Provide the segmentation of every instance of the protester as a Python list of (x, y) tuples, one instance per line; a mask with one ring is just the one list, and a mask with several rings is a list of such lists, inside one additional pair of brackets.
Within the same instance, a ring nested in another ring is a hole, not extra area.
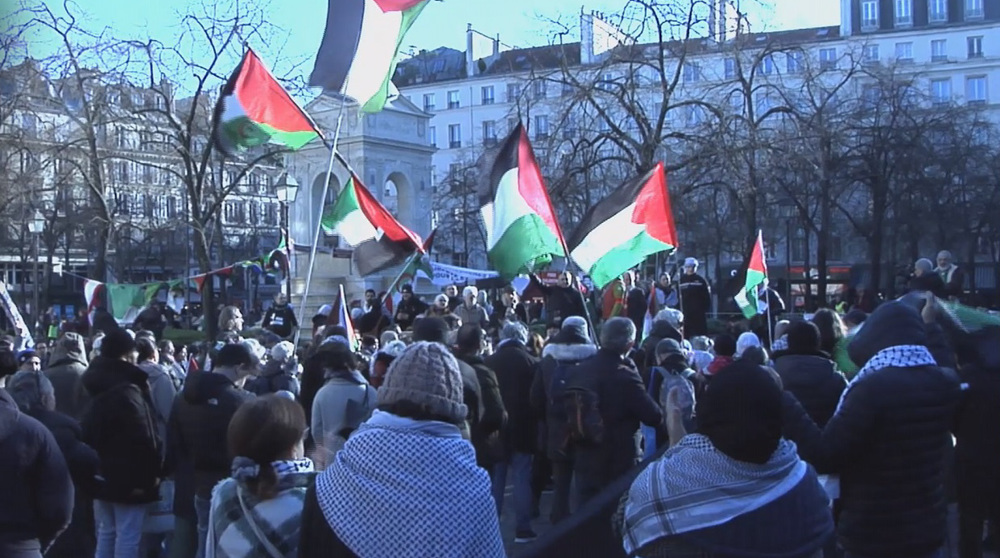
[(66, 332), (55, 342), (50, 358), (49, 365), (45, 370), (45, 375), (51, 382), (55, 390), (56, 410), (78, 421), (82, 415), (86, 402), (86, 394), (81, 382), (82, 375), (86, 371), (88, 363), (84, 339), (81, 335), (71, 332)]
[(714, 376), (711, 387), (698, 403), (698, 432), (685, 436), (680, 391), (676, 388), (669, 393), (667, 410), (671, 449), (640, 473), (625, 496), (614, 524), (622, 527), (624, 550), (630, 555), (648, 557), (787, 556), (821, 558), (823, 545), (833, 532), (833, 521), (826, 494), (813, 469), (798, 457), (794, 443), (782, 439), (783, 409), (781, 390), (768, 371), (745, 362), (737, 362)]
[(944, 286), (942, 295), (946, 298), (955, 301), (964, 294), (964, 286), (965, 274), (963, 270), (953, 263), (953, 259), (952, 255), (948, 250), (938, 252), (936, 260), (937, 266), (933, 271), (941, 277)]
[(809, 418), (786, 422), (787, 433), (795, 441), (803, 458), (822, 472), (839, 473), (841, 513), (838, 525), (838, 538), (847, 556), (905, 556), (915, 558), (938, 557), (946, 538), (945, 452), (960, 393), (958, 378), (949, 370), (938, 367), (927, 346), (937, 341), (929, 335), (925, 320), (932, 321), (929, 310), (924, 320), (914, 307), (904, 302), (884, 303), (872, 314), (847, 348), (854, 362), (864, 366), (845, 391), (834, 414), (821, 432)]
[(220, 312), (218, 322), (218, 328), (221, 338), (225, 333), (234, 334), (238, 337), (244, 326), (244, 318), (240, 309), (235, 306), (224, 306)]
[(70, 417), (56, 411), (56, 393), (54, 387), (47, 377), (37, 372), (19, 372), (8, 381), (7, 389), (21, 411), (44, 425), (53, 436), (64, 457), (74, 485), (74, 500), (72, 520), (69, 526), (55, 541), (45, 554), (47, 558), (71, 558), (84, 555), (93, 556), (96, 546), (92, 499), (87, 495), (95, 490), (99, 461), (95, 451), (84, 443), (82, 431), (78, 423)]
[(531, 526), (533, 499), (531, 482), (533, 458), (536, 452), (538, 425), (530, 400), (535, 370), (539, 360), (530, 354), (527, 347), (528, 331), (525, 325), (517, 321), (505, 323), (500, 333), (500, 341), (495, 353), (485, 359), (485, 365), (495, 372), (507, 420), (501, 434), (502, 456), (494, 466), (492, 473), (493, 494), (498, 506), (498, 516), (501, 516), (508, 472), (513, 476), (513, 498), (516, 520), (515, 542), (529, 542), (537, 537)]
[(580, 390), (584, 401), (591, 399), (586, 405), (584, 412), (597, 412), (604, 430), (600, 439), (584, 439), (574, 443), (576, 484), (581, 505), (596, 495), (602, 489), (632, 467), (638, 460), (639, 455), (635, 441), (640, 422), (649, 426), (659, 425), (663, 417), (660, 408), (647, 393), (635, 365), (625, 357), (635, 344), (635, 326), (628, 318), (613, 318), (602, 325), (600, 337), (601, 344), (597, 354), (580, 363), (567, 382), (567, 390)]
[(673, 308), (666, 308), (657, 313), (653, 320), (651, 328), (646, 337), (640, 345), (641, 359), (637, 364), (644, 382), (648, 386), (650, 369), (656, 365), (655, 347), (662, 339), (673, 339), (679, 342), (683, 339), (684, 315), (681, 311)]
[(711, 376), (725, 368), (733, 362), (736, 351), (736, 339), (730, 335), (725, 333), (719, 335), (714, 338), (714, 349), (715, 357), (708, 367), (706, 374)]
[(132, 326), (137, 330), (147, 330), (151, 332), (155, 338), (162, 338), (163, 332), (167, 324), (161, 304), (157, 301), (153, 301), (137, 315)]
[(428, 305), (420, 300), (420, 298), (414, 295), (412, 285), (406, 284), (401, 289), (401, 300), (397, 306), (394, 321), (397, 326), (403, 330), (409, 330), (416, 319), (427, 311)]
[(448, 298), (448, 309), (453, 312), (457, 307), (461, 305), (463, 301), (459, 294), (458, 287), (454, 284), (450, 284), (443, 288), (442, 293)]
[[(673, 339), (662, 339), (655, 348), (656, 365), (652, 368), (647, 390), (651, 398), (659, 404), (661, 409), (666, 409), (666, 395), (674, 388), (679, 388), (683, 397), (684, 405), (682, 416), (685, 427), (689, 430), (694, 430), (693, 413), (695, 402), (696, 383), (695, 372), (693, 371), (680, 343)], [(665, 424), (652, 426), (643, 426), (644, 446), (643, 459), (652, 457), (658, 448), (667, 442), (666, 437), (661, 435), (665, 432)]]
[(185, 367), (186, 357), (186, 352), (183, 347), (178, 352), (171, 340), (161, 340), (157, 346), (160, 359), (159, 364), (165, 368), (174, 384), (175, 390), (180, 390), (187, 375), (187, 371)]
[(310, 434), (315, 444), (317, 461), (320, 468), (327, 466), (349, 437), (371, 414), (375, 407), (376, 399), (376, 391), (361, 375), (357, 370), (355, 355), (345, 343), (330, 343), (322, 346), (315, 356), (321, 359), (325, 381), (312, 403), (311, 413)]
[(424, 316), (431, 317), (445, 318), (447, 316), (453, 316), (452, 311), (449, 305), (449, 299), (447, 295), (440, 294), (435, 297), (434, 302), (425, 312)]
[(247, 346), (238, 343), (222, 346), (211, 370), (190, 375), (180, 395), (175, 400), (169, 421), (168, 434), (171, 453), (175, 455), (175, 460), (190, 460), (193, 466), (195, 490), (194, 502), (198, 526), (198, 558), (205, 556), (210, 507), (211, 489), (230, 473), (230, 459), (227, 453), (227, 431), (230, 420), (240, 406), (255, 397), (243, 389), (247, 379), (258, 372), (260, 362)]
[(787, 335), (788, 349), (775, 359), (775, 369), (781, 379), (783, 388), (796, 397), (810, 417), (822, 429), (832, 416), (847, 385), (847, 380), (827, 354), (820, 351), (820, 333), (815, 324), (805, 321), (799, 321), (789, 325)]
[[(459, 370), (462, 378), (463, 390), (463, 401), (468, 411), (468, 415), (465, 422), (459, 425), (463, 435), (467, 439), (471, 439), (471, 432), (479, 429), (479, 424), (484, 418), (484, 406), (482, 389), (475, 370), (466, 363), (458, 361)], [(416, 322), (413, 331), (413, 342), (423, 341), (448, 345), (449, 330), (448, 326), (441, 318), (428, 317)]]
[(544, 306), (547, 324), (559, 329), (562, 319), (571, 316), (587, 316), (587, 311), (583, 295), (575, 284), (575, 279), (570, 271), (564, 271), (559, 276), (557, 286), (548, 286), (535, 275), (531, 275), (531, 284), (540, 291), (545, 298)]
[(171, 377), (163, 366), (159, 364), (159, 354), (154, 340), (143, 337), (136, 339), (137, 359), (138, 368), (147, 375), (149, 388), (157, 431), (157, 437), (161, 442), (160, 447), (165, 457), (166, 447), (165, 441), (168, 421), (177, 392)]
[(684, 272), (679, 283), (681, 309), (686, 319), (686, 334), (690, 336), (708, 335), (707, 314), (711, 308), (711, 289), (707, 281), (701, 276), (697, 274), (699, 263), (697, 259), (689, 257), (684, 262)]
[(463, 325), (472, 324), (484, 329), (489, 327), (489, 315), (487, 311), (478, 301), (479, 290), (473, 286), (468, 286), (463, 289), (463, 304), (453, 310), (454, 314), (460, 319)]
[(820, 333), (820, 350), (827, 354), (832, 355), (834, 352), (838, 343), (845, 337), (846, 329), (839, 315), (833, 310), (824, 308), (817, 311), (814, 315), (811, 321), (816, 325)]
[(753, 347), (762, 348), (762, 343), (758, 336), (752, 332), (743, 332), (738, 336), (736, 343), (736, 349), (734, 355), (735, 359), (740, 359), (749, 348)]
[(461, 327), (457, 334), (455, 355), (459, 363), (460, 370), (471, 369), (477, 380), (480, 388), (482, 416), (476, 425), (471, 426), (471, 441), (476, 452), (477, 462), (488, 471), (492, 471), (494, 466), (503, 456), (503, 451), (500, 433), (507, 419), (506, 412), (495, 372), (485, 364), (483, 357), (487, 341), (485, 333), (478, 324), (466, 324)]
[(280, 292), (274, 295), (274, 304), (265, 312), (262, 323), (263, 328), (274, 333), (283, 339), (287, 339), (293, 336), (298, 328), (298, 321), (294, 311), (289, 302), (285, 294)]
[(301, 514), (307, 488), (314, 479), (313, 462), (304, 456), (303, 435), (306, 428), (305, 416), (300, 405), (281, 395), (268, 395), (243, 404), (233, 416), (228, 426), (227, 437), (229, 454), (232, 458), (231, 477), (222, 481), (212, 490), (211, 507), (206, 556), (210, 558), (243, 558), (253, 556), (297, 558), (301, 531)]
[(405, 350), (393, 363), (378, 395), (378, 410), (347, 442), (334, 463), (318, 476), (314, 488), (307, 494), (303, 514), (299, 558), (354, 556), (364, 558), (416, 556), (498, 558), (506, 556), (487, 472), (477, 465), (473, 449), (463, 438), (459, 426), (469, 414), (463, 402), (463, 380), (456, 360), (443, 345), (419, 341)]
[(605, 286), (602, 297), (601, 312), (602, 322), (615, 317), (624, 317), (626, 312), (626, 297), (628, 292), (625, 275), (615, 278), (612, 282)]
[(853, 336), (864, 323), (868, 316), (865, 312), (856, 308), (851, 310), (844, 316), (843, 321), (846, 331), (846, 336)]
[(17, 356), (19, 371), (39, 372), (42, 368), (42, 361), (41, 356), (35, 349), (26, 349), (19, 352)]
[(630, 272), (625, 275), (626, 279), (625, 284), (627, 290), (625, 314), (630, 319), (636, 327), (637, 333), (637, 339), (643, 339), (643, 326), (650, 308), (650, 297), (648, 293), (641, 282), (634, 273)]
[(264, 395), (281, 391), (287, 392), (298, 398), (300, 391), (300, 385), (297, 377), (298, 369), (298, 363), (292, 343), (288, 341), (281, 341), (272, 347), (268, 353), (269, 357), (259, 376), (246, 383), (246, 390), (258, 395)]
[[(0, 469), (4, 474), (0, 475), (0, 556), (7, 558), (41, 558), (60, 534), (70, 523), (73, 511), (74, 487), (66, 461), (52, 433), (39, 421), (22, 413), (12, 396), (4, 389), (0, 389)], [(16, 372), (16, 362), (9, 350), (0, 350), (0, 379), (5, 379)]]
[(137, 356), (135, 341), (127, 330), (117, 329), (107, 333), (101, 344), (101, 354), (92, 360), (81, 380), (91, 399), (81, 423), (84, 441), (97, 452), (100, 459), (100, 474), (102, 479), (95, 496), (95, 517), (98, 534), (96, 556), (101, 558), (138, 556), (147, 504), (160, 499), (159, 485), (163, 475), (162, 439), (158, 437), (154, 406), (150, 392), (147, 374), (134, 364)]
[(377, 389), (381, 387), (389, 367), (394, 359), (399, 356), (406, 347), (404, 342), (397, 340), (392, 340), (384, 345), (374, 356), (370, 362), (369, 375), (371, 386)]
[(925, 292), (929, 292), (933, 294), (937, 297), (945, 297), (945, 284), (940, 274), (934, 272), (934, 264), (928, 259), (923, 258), (915, 261), (913, 274), (910, 280), (909, 287), (909, 291)]

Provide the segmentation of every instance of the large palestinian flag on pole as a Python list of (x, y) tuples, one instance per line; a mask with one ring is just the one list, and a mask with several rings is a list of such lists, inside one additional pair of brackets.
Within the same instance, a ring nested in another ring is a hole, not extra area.
[(743, 287), (734, 298), (747, 320), (762, 312), (762, 302), (760, 298), (760, 289), (767, 286), (767, 270), (762, 235), (762, 231), (759, 231), (751, 253), (746, 275), (745, 283)]
[(487, 181), (480, 188), (481, 213), (484, 221), (489, 259), (493, 269), (505, 278), (511, 278), (523, 272), (534, 270), (552, 261), (553, 257), (565, 257), (564, 239), (524, 127), (520, 122), (504, 141), (494, 162)]
[(417, 234), (400, 224), (364, 186), (356, 176), (352, 176), (334, 204), (325, 210), (320, 224), (327, 235), (339, 235), (354, 248), (354, 259), (360, 275), (367, 276), (403, 263), (416, 252), (423, 252), (423, 242)]
[(642, 262), (647, 256), (660, 252), (674, 250), (677, 246), (677, 235), (668, 192), (664, 167), (660, 162), (644, 175), (631, 180), (620, 186), (606, 198), (591, 208), (583, 218), (568, 243), (571, 257), (591, 278), (597, 288), (602, 288), (628, 270)]
[(226, 155), (231, 155), (238, 151), (261, 145), (269, 142), (286, 146), (291, 149), (299, 149), (314, 139), (322, 135), (311, 119), (272, 75), (253, 51), (248, 49), (241, 62), (224, 86), (214, 112), (213, 127), (213, 140), (217, 148)]
[(329, 0), (328, 15), (325, 31), (309, 81), (309, 86), (319, 86), (328, 91), (335, 91), (354, 99), (360, 104), (363, 112), (379, 112), (396, 92), (391, 81), (396, 66), (398, 53), (405, 35), (429, 0)]

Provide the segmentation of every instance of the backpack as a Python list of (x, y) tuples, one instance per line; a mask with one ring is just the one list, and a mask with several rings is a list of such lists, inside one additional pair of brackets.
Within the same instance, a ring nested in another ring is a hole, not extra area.
[(599, 397), (593, 390), (580, 386), (565, 387), (563, 398), (563, 404), (567, 417), (567, 441), (577, 444), (599, 444), (603, 441), (604, 429), (603, 419), (599, 411)]

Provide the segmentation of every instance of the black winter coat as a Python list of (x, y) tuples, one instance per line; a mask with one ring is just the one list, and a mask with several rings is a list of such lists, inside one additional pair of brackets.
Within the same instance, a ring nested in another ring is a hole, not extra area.
[(563, 319), (572, 316), (587, 317), (587, 311), (582, 293), (577, 288), (571, 287), (549, 286), (545, 284), (535, 276), (531, 276), (532, 283), (545, 297), (546, 322), (551, 326), (559, 327)]
[(832, 416), (847, 385), (846, 377), (838, 371), (834, 362), (828, 358), (816, 355), (785, 354), (775, 361), (775, 369), (781, 378), (784, 389), (794, 395), (817, 426), (823, 428)]
[(290, 305), (286, 304), (279, 306), (273, 306), (266, 311), (261, 326), (270, 331), (283, 338), (287, 338), (291, 336), (298, 327), (298, 322), (294, 311)]
[[(479, 388), (478, 399), (478, 421), (470, 424), (470, 440), (476, 451), (477, 463), (484, 468), (489, 468), (503, 457), (500, 436), (507, 417), (496, 375), (492, 369), (486, 365), (482, 357), (473, 355), (456, 355), (464, 378), (468, 373), (467, 368), (472, 370)], [(469, 408), (470, 417), (472, 414), (472, 407)]]
[(539, 360), (529, 353), (526, 346), (515, 340), (507, 340), (502, 342), (494, 354), (486, 359), (486, 365), (495, 372), (504, 406), (507, 413), (507, 422), (501, 436), (506, 456), (514, 452), (533, 454), (536, 449), (538, 421), (531, 405), (530, 396), (535, 370)]
[[(841, 511), (838, 534), (841, 545), (850, 552), (874, 558), (927, 555), (944, 546), (946, 531), (945, 454), (960, 392), (958, 379), (952, 371), (934, 366), (896, 368), (890, 366), (856, 378), (848, 389), (843, 405), (820, 432), (808, 418), (797, 420), (786, 416), (786, 435), (798, 444), (800, 455), (822, 472), (840, 473)], [(863, 365), (884, 348), (903, 345), (927, 345), (932, 343), (919, 313), (912, 307), (900, 302), (891, 302), (882, 305), (873, 313), (847, 349), (854, 363)]]
[(94, 498), (115, 503), (136, 504), (150, 503), (159, 500), (159, 481), (163, 474), (161, 447), (162, 441), (158, 439), (154, 409), (150, 395), (147, 374), (132, 363), (98, 356), (93, 360), (81, 380), (91, 399), (81, 422), (84, 441), (97, 452), (100, 459), (100, 473), (103, 481)]
[(194, 465), (195, 495), (210, 499), (212, 488), (221, 480), (230, 475), (231, 461), (228, 453), (227, 434), (229, 423), (239, 406), (256, 396), (239, 388), (225, 376), (210, 372), (198, 372), (188, 376), (183, 390), (175, 399), (168, 426), (168, 451), (171, 463), (188, 459)]
[(637, 438), (640, 423), (655, 427), (661, 423), (662, 414), (658, 404), (649, 396), (633, 363), (619, 355), (605, 349), (599, 349), (596, 355), (578, 364), (566, 386), (590, 389), (597, 395), (604, 428), (603, 441), (599, 444), (581, 444), (574, 447), (576, 462), (575, 474), (584, 478), (589, 486), (606, 486), (639, 462)]
[(993, 327), (976, 332), (972, 349), (977, 353), (972, 361), (960, 371), (961, 377), (967, 388), (963, 393), (956, 420), (955, 433), (957, 440), (955, 451), (955, 469), (959, 500), (980, 499), (995, 502), (1000, 501), (1000, 435), (996, 432), (1000, 422), (1000, 341), (1000, 328)]
[(407, 330), (411, 328), (416, 318), (423, 315), (427, 311), (428, 305), (412, 294), (410, 300), (401, 300), (397, 306), (394, 318), (395, 324), (399, 326), (402, 330)]
[(558, 406), (550, 404), (553, 376), (558, 366), (569, 366), (571, 371), (575, 373), (576, 364), (595, 355), (598, 347), (591, 344), (575, 344), (549, 343), (543, 350), (543, 358), (537, 365), (530, 392), (530, 401), (534, 412), (543, 422), (541, 441), (542, 448), (551, 460), (565, 459), (564, 455), (559, 451), (565, 441), (566, 431), (566, 423), (565, 410)]
[(73, 508), (74, 488), (64, 457), (53, 436), (43, 424), (20, 411), (6, 390), (0, 389), (0, 471), (4, 471), (0, 478), (0, 557), (34, 556), (46, 549), (63, 529), (69, 524)]
[(484, 419), (483, 391), (478, 378), (476, 370), (471, 366), (459, 358), (458, 363), (463, 382), (463, 402), (467, 407), (467, 416), (466, 423), (459, 426), (463, 431), (463, 436), (467, 436), (470, 441), (472, 432), (478, 429), (480, 422)]

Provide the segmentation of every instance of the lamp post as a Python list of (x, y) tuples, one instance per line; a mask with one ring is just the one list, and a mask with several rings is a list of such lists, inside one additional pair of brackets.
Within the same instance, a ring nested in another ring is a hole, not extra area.
[(285, 294), (290, 303), (291, 293), (291, 268), (290, 245), (290, 205), (296, 200), (299, 185), (295, 179), (286, 171), (280, 178), (276, 186), (277, 197), (281, 205), (282, 213), (282, 222), (285, 248), (287, 253), (287, 264), (288, 268), (286, 272), (285, 283)]
[(39, 307), (40, 302), (39, 257), (39, 241), (45, 225), (45, 220), (37, 209), (28, 225), (28, 229), (32, 236), (33, 240), (32, 256), (33, 260), (33, 301), (32, 312), (35, 323), (35, 334), (40, 324), (41, 315)]
[(795, 306), (792, 297), (792, 275), (791, 271), (792, 249), (793, 236), (792, 235), (792, 223), (794, 218), (797, 214), (797, 208), (793, 200), (787, 199), (778, 204), (779, 215), (785, 222), (786, 233), (785, 238), (786, 286), (786, 299), (787, 303), (794, 313)]

